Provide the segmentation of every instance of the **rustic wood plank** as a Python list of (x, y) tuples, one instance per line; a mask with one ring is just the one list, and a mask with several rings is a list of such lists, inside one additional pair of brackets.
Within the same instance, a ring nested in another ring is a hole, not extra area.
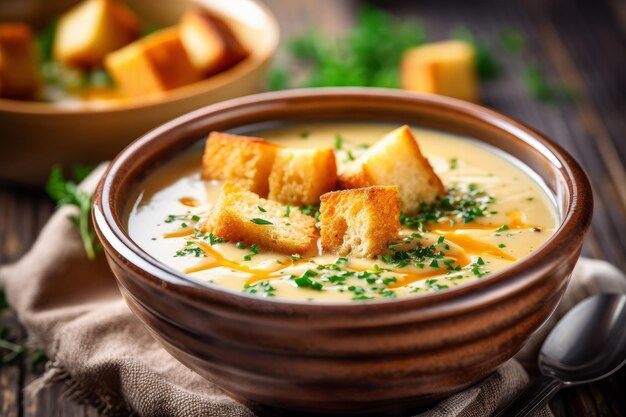
[[(22, 392), (22, 361), (18, 360), (13, 363), (0, 367), (0, 415), (10, 417), (17, 417), (21, 416), (20, 407)], [(11, 227), (11, 215), (15, 213), (17, 204), (11, 193), (0, 189), (0, 264), (4, 263), (8, 260), (13, 259), (21, 253), (21, 244)], [(3, 311), (0, 318), (3, 329), (5, 328), (12, 341), (14, 339), (19, 342), (23, 341), (24, 337), (22, 330), (12, 310)]]
[[(0, 367), (0, 415), (4, 417), (20, 417), (19, 405), (21, 400), (22, 364), (19, 360), (14, 363)], [(14, 312), (7, 311), (2, 314), (1, 320), (3, 327), (7, 328), (9, 333), (13, 337), (22, 338), (21, 329), (14, 316)]]

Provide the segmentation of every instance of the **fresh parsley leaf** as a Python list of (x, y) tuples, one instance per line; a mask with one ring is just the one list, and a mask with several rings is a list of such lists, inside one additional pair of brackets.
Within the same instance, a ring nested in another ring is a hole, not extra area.
[(267, 220), (260, 218), (254, 218), (250, 220), (253, 223), (260, 225), (272, 225), (273, 223)]

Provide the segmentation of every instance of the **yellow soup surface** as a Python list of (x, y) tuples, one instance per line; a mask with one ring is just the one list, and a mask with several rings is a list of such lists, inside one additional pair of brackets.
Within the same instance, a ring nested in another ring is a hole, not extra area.
[[(320, 301), (355, 301), (407, 296), (446, 289), (482, 278), (507, 267), (532, 253), (554, 233), (559, 221), (553, 201), (528, 168), (499, 151), (473, 140), (431, 130), (411, 128), (421, 148), (448, 191), (448, 195), (432, 205), (426, 205), (416, 217), (401, 217), (403, 228), (397, 242), (390, 245), (390, 252), (375, 259), (343, 258), (327, 254), (304, 258), (269, 252), (257, 246), (247, 247), (239, 242), (223, 242), (217, 236), (202, 234), (195, 228), (209, 212), (221, 189), (221, 182), (200, 179), (201, 152), (190, 152), (163, 166), (142, 184), (128, 218), (130, 237), (149, 254), (161, 262), (197, 280), (258, 296)], [(353, 159), (395, 127), (383, 124), (321, 124), (290, 127), (254, 132), (255, 135), (288, 147), (334, 147), (339, 168)], [(294, 208), (315, 216), (318, 207)]]

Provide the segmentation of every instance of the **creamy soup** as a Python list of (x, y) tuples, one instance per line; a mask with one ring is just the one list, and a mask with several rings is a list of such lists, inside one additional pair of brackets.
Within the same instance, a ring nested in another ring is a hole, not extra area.
[[(157, 260), (199, 281), (258, 296), (321, 301), (369, 300), (390, 297), (401, 297), (446, 289), (476, 280), (508, 267), (536, 250), (553, 234), (558, 222), (554, 203), (527, 167), (496, 150), (472, 140), (429, 130), (412, 128), (422, 151), (444, 183), (448, 194), (435, 203), (423, 206), (420, 214), (413, 217), (401, 216), (402, 230), (398, 240), (389, 244), (389, 252), (374, 259), (360, 259), (320, 253), (311, 257), (291, 256), (269, 252), (256, 245), (247, 246), (239, 242), (225, 242), (217, 236), (202, 234), (198, 227), (220, 192), (221, 182), (204, 181), (200, 178), (201, 152), (191, 152), (162, 167), (143, 184), (128, 217), (129, 234), (136, 243)], [(329, 124), (291, 127), (255, 132), (254, 135), (294, 148), (315, 147), (334, 147), (339, 170), (396, 126), (364, 124)], [(317, 207), (291, 208), (316, 216)], [(320, 171), (310, 175), (325, 175)]]

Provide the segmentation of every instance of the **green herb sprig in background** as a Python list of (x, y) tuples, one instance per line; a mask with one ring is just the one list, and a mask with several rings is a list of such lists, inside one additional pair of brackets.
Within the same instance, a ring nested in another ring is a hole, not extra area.
[(355, 26), (345, 37), (333, 40), (314, 30), (292, 40), (287, 44), (287, 50), (292, 57), (307, 67), (306, 75), (299, 80), (295, 77), (291, 77), (285, 68), (277, 67), (270, 73), (269, 86), (273, 90), (293, 87), (360, 86), (398, 88), (398, 65), (402, 55), (406, 49), (423, 44), (426, 40), (425, 32), (421, 24), (415, 21), (399, 21), (382, 11), (370, 6), (364, 6), (359, 12)]
[(64, 178), (63, 174), (59, 166), (55, 166), (52, 170), (46, 186), (46, 190), (50, 197), (60, 206), (66, 205), (75, 206), (79, 211), (78, 215), (73, 215), (69, 216), (69, 220), (76, 226), (80, 234), (87, 257), (91, 260), (95, 259), (97, 251), (100, 250), (100, 246), (97, 242), (97, 239), (92, 227), (90, 217), (92, 201), (93, 195), (81, 190), (80, 190), (77, 183), (83, 180), (93, 169), (85, 167), (78, 166), (74, 168), (74, 180)]

